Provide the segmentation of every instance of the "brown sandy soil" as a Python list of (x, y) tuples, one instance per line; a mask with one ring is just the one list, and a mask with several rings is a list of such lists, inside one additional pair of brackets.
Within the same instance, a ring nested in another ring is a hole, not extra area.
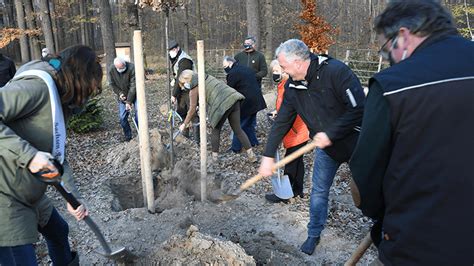
[[(157, 213), (151, 214), (143, 206), (143, 201), (138, 142), (136, 137), (130, 142), (122, 142), (122, 132), (118, 122), (117, 105), (110, 89), (105, 88), (102, 96), (103, 100), (105, 124), (100, 131), (83, 135), (69, 133), (68, 156), (77, 184), (91, 215), (113, 247), (124, 246), (137, 257), (129, 264), (146, 265), (262, 265), (340, 264), (345, 261), (368, 231), (370, 223), (353, 205), (349, 190), (348, 179), (349, 174), (347, 165), (343, 165), (339, 170), (330, 193), (330, 212), (327, 226), (323, 233), (321, 242), (312, 257), (300, 252), (299, 247), (306, 238), (306, 225), (308, 221), (309, 191), (311, 184), (312, 155), (306, 155), (305, 197), (291, 200), (289, 204), (270, 204), (262, 197), (272, 190), (269, 180), (261, 181), (233, 201), (218, 203), (200, 201), (199, 147), (192, 141), (178, 137), (175, 149), (177, 161), (173, 171), (169, 170), (169, 153), (164, 147), (169, 141), (166, 119), (160, 111), (160, 106), (167, 103), (168, 96), (163, 77), (154, 76), (146, 83), (148, 111), (152, 150), (152, 163)], [(249, 163), (244, 155), (224, 153), (229, 147), (230, 126), (226, 125), (221, 137), (221, 156), (219, 162), (213, 165), (208, 174), (208, 192), (221, 188), (226, 192), (236, 188), (243, 182), (257, 172), (258, 164)], [(48, 194), (70, 225), (70, 239), (73, 246), (80, 254), (81, 265), (102, 265), (115, 263), (97, 253), (101, 250), (99, 243), (85, 223), (76, 221), (66, 212), (64, 200), (51, 188)], [(258, 136), (262, 144), (266, 142), (266, 132), (270, 129), (263, 110), (258, 117)], [(40, 264), (50, 263), (43, 240), (37, 246)], [(370, 263), (377, 256), (373, 246), (361, 260), (362, 264)], [(262, 154), (263, 145), (256, 147), (257, 156)]]

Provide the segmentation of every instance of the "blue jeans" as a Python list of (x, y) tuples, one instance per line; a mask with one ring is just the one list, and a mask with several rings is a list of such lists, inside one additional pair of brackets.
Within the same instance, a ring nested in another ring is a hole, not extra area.
[(329, 191), (334, 179), (336, 172), (340, 165), (340, 163), (334, 160), (323, 150), (317, 148), (315, 152), (312, 181), (312, 188), (310, 198), (310, 220), (307, 227), (309, 237), (319, 237), (323, 229), (327, 219), (328, 211), (328, 201)]
[[(251, 146), (255, 146), (259, 144), (259, 142), (256, 136), (256, 118), (257, 114), (249, 115), (251, 116), (241, 117), (240, 122), (240, 124), (242, 129), (246, 134), (250, 142)], [(242, 144), (241, 143), (238, 139), (235, 134), (233, 136), (231, 149), (235, 152), (239, 152), (242, 148)]]
[[(125, 138), (127, 139), (131, 139), (132, 138), (132, 134), (130, 125), (128, 121), (128, 119), (130, 112), (126, 110), (126, 105), (122, 101), (118, 101), (119, 107), (119, 114), (120, 124), (123, 130)], [(135, 116), (135, 120), (138, 126), (137, 110), (136, 101), (134, 104)]]
[[(50, 257), (54, 265), (67, 265), (73, 260), (68, 240), (68, 236), (69, 230), (68, 225), (56, 210), (53, 207), (53, 211), (47, 224), (43, 227), (38, 227), (38, 231), (43, 235), (46, 240)], [(24, 245), (9, 247), (0, 247), (0, 265), (37, 265), (35, 252), (33, 244), (26, 244)]]

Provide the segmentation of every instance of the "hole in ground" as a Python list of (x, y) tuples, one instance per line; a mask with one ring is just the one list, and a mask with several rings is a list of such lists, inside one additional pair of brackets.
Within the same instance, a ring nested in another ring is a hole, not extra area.
[(144, 207), (143, 193), (142, 191), (141, 184), (135, 184), (132, 182), (127, 182), (126, 180), (122, 180), (118, 179), (111, 182), (110, 187), (113, 195), (113, 199), (111, 203), (111, 209), (117, 212), (132, 208), (140, 208)]

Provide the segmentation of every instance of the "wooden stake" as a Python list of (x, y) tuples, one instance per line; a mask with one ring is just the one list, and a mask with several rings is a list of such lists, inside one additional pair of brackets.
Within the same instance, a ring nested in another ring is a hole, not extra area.
[(135, 30), (134, 32), (133, 41), (135, 65), (136, 84), (137, 104), (139, 124), (139, 136), (141, 165), (142, 181), (144, 180), (146, 187), (146, 193), (147, 195), (145, 203), (150, 213), (155, 213), (154, 198), (154, 191), (151, 170), (151, 160), (148, 125), (147, 110), (145, 91), (145, 76), (143, 60), (142, 39), (141, 30)]
[(198, 69), (199, 109), (200, 131), (200, 158), (201, 166), (200, 164), (201, 180), (201, 201), (205, 201), (207, 197), (206, 195), (207, 175), (207, 142), (206, 119), (206, 102), (205, 79), (205, 72), (204, 49), (204, 42), (200, 39), (197, 43), (197, 51)]

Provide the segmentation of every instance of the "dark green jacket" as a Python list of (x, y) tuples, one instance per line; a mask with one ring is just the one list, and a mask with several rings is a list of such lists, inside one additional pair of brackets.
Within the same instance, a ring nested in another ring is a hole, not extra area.
[(114, 65), (111, 66), (109, 70), (109, 75), (110, 79), (109, 83), (114, 93), (119, 97), (123, 93), (127, 98), (126, 102), (133, 104), (136, 99), (136, 92), (135, 71), (134, 64), (126, 62), (126, 69), (123, 73), (119, 73), (116, 69)]
[(226, 111), (230, 109), (237, 101), (244, 100), (245, 97), (234, 89), (225, 84), (223, 81), (217, 79), (211, 75), (207, 75), (205, 84), (206, 92), (207, 114), (210, 124), (214, 129), (218, 123), (222, 118)]
[[(46, 185), (31, 174), (27, 167), (30, 161), (38, 150), (51, 153), (53, 142), (51, 104), (47, 85), (38, 77), (28, 76), (13, 80), (0, 90), (0, 246), (14, 246), (38, 242), (38, 225), (43, 226), (47, 223), (52, 211), (52, 204), (45, 195)], [(37, 69), (46, 71), (54, 75), (54, 70), (47, 62), (37, 61), (31, 61), (18, 70), (18, 74), (29, 69)]]
[(242, 66), (246, 66), (250, 68), (255, 71), (255, 75), (260, 85), (263, 78), (267, 75), (268, 71), (267, 65), (264, 54), (255, 50), (249, 53), (248, 53), (244, 51), (240, 52), (234, 56), (234, 59)]

